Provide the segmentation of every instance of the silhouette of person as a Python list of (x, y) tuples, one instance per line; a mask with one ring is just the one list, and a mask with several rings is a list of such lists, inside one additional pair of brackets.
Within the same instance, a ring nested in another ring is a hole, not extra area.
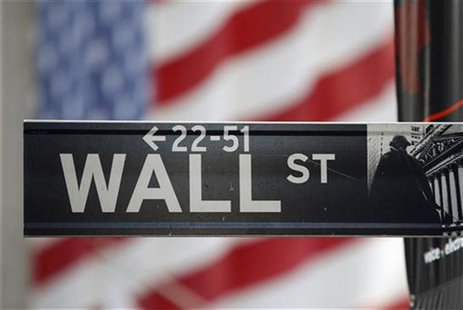
[(371, 187), (369, 196), (370, 204), (373, 208), (375, 217), (385, 222), (407, 222), (430, 223), (440, 223), (440, 216), (436, 209), (439, 208), (435, 203), (431, 189), (422, 167), (418, 160), (407, 153), (406, 149), (410, 144), (404, 136), (400, 135), (395, 135), (390, 143), (390, 151), (382, 156), (376, 170)]

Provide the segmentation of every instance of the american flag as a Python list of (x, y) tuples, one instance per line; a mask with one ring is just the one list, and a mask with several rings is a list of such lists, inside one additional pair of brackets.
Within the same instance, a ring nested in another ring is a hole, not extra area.
[[(92, 119), (214, 120), (351, 121), (389, 121), (396, 120), (393, 54), (393, 8), (389, 1), (239, 1), (217, 2), (144, 1), (81, 1), (37, 2), (37, 69), (39, 82), (38, 116), (43, 118)], [(29, 303), (30, 307), (135, 308), (217, 308), (254, 307), (289, 308), (363, 307), (384, 309), (408, 306), (402, 239), (395, 238), (102, 238), (43, 238), (30, 240), (32, 271)]]

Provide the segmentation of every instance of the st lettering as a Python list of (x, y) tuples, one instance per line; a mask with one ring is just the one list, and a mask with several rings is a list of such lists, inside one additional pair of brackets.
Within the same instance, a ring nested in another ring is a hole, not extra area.
[(288, 157), (287, 162), (288, 168), (293, 172), (287, 176), (287, 180), (292, 183), (297, 184), (302, 184), (308, 182), (310, 178), (310, 169), (304, 164), (309, 160), (315, 164), (320, 167), (320, 180), (319, 180), (321, 184), (328, 184), (328, 163), (335, 160), (335, 154), (312, 154), (311, 160), (309, 158), (307, 155), (300, 153), (294, 153)]

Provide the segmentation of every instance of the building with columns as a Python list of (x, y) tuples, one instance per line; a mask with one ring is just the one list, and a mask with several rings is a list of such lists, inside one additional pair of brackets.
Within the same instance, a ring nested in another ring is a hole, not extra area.
[(452, 223), (449, 227), (461, 230), (463, 223), (463, 125), (453, 124), (426, 125), (424, 137), (419, 143), (415, 144), (411, 152), (422, 164), (434, 194), (435, 201), (441, 208), (445, 212), (452, 218)]

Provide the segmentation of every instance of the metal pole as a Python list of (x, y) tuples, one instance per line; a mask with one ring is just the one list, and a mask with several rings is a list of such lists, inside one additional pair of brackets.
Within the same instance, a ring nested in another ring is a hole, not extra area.
[[(440, 122), (463, 121), (463, 1), (457, 0), (395, 0), (396, 75), (399, 121), (436, 121)], [(463, 249), (451, 252), (446, 250), (456, 244), (460, 244), (461, 236), (452, 238), (415, 238), (405, 239), (405, 249), (407, 264), (407, 274), (410, 291), (410, 308), (463, 308)], [(422, 258), (428, 253), (435, 254), (436, 259), (428, 263)], [(429, 252), (433, 249), (438, 251)]]

